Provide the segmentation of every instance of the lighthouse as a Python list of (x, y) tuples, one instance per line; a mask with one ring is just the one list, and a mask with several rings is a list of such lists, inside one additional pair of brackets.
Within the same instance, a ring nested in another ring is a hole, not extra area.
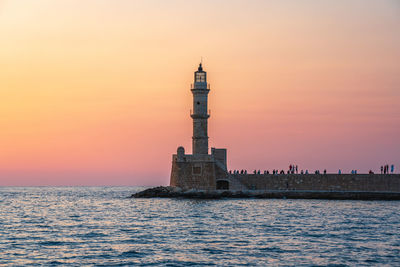
[(208, 154), (208, 119), (210, 116), (208, 112), (208, 94), (210, 90), (207, 81), (207, 74), (202, 67), (202, 63), (200, 63), (198, 69), (194, 74), (194, 82), (191, 87), (191, 91), (193, 95), (193, 111), (191, 114), (193, 121), (193, 123), (192, 151), (193, 155), (204, 154)]
[(172, 164), (170, 181), (170, 185), (174, 187), (179, 187), (183, 189), (211, 190), (222, 189), (229, 189), (229, 185), (227, 169), (227, 154), (226, 149), (220, 148), (212, 148), (209, 154), (208, 139), (208, 119), (210, 115), (208, 111), (208, 96), (210, 89), (207, 79), (207, 74), (203, 69), (202, 63), (200, 63), (197, 70), (194, 73), (194, 81), (190, 88), (193, 95), (193, 108), (190, 115), (193, 121), (192, 150), (192, 154), (186, 154), (183, 146), (178, 146), (177, 153), (172, 155)]

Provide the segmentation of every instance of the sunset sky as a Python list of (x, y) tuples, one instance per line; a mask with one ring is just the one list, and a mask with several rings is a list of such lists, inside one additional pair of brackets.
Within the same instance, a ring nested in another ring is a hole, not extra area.
[(181, 144), (191, 154), (192, 121), (189, 115), (192, 103), (190, 85), (201, 57), (211, 85), (208, 104), (211, 111), (209, 125), (210, 147), (228, 148), (228, 169), (286, 169), (291, 162), (311, 171), (326, 169), (330, 172), (358, 170), (358, 172), (377, 171), (382, 164), (395, 164), (397, 173), (400, 169), (400, 1), (339, 0), (335, 1), (307, 0), (303, 1), (209, 0), (198, 1), (156, 0), (137, 1), (125, 0), (0, 0), (0, 186), (17, 185), (165, 185), (169, 183), (172, 155)]

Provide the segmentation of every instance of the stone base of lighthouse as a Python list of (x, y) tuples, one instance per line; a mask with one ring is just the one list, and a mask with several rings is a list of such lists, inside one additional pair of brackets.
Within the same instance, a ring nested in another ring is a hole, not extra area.
[(222, 180), (227, 179), (228, 173), (227, 174), (226, 155), (226, 149), (219, 149), (211, 148), (211, 154), (193, 154), (195, 155), (184, 154), (184, 149), (180, 146), (177, 153), (173, 155), (172, 162), (172, 167), (170, 181), (170, 185), (182, 188), (183, 189), (210, 190), (217, 190), (217, 180)]

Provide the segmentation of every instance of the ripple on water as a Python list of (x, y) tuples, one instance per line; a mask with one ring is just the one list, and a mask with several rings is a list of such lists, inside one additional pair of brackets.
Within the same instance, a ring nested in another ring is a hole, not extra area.
[(275, 266), (356, 266), (361, 265), (400, 266), (400, 217), (398, 201), (354, 201), (238, 199), (228, 200), (136, 199), (125, 198), (140, 188), (114, 187), (12, 188), (0, 188), (0, 265), (65, 265), (126, 266), (135, 265), (158, 266), (198, 266), (202, 265), (229, 266), (247, 265), (256, 266), (270, 265)]
[(141, 258), (147, 255), (147, 253), (141, 252), (134, 250), (130, 250), (128, 251), (123, 252), (119, 255), (122, 257), (132, 258), (131, 257), (137, 258)]

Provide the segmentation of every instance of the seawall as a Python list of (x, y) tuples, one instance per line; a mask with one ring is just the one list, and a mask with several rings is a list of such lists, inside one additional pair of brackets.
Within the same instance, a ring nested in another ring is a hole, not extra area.
[(276, 198), (299, 199), (311, 199), (362, 200), (400, 200), (400, 174), (389, 174), (385, 175), (379, 174), (292, 174), (279, 174), (275, 175), (269, 174), (228, 174), (225, 176), (220, 176), (216, 178), (216, 188), (197, 188), (198, 183), (191, 183), (189, 179), (185, 187), (172, 186), (151, 188), (135, 194), (131, 197), (142, 198), (160, 197), (181, 198), (197, 198), (208, 199), (231, 198)]
[(400, 193), (400, 174), (275, 174), (236, 174), (234, 175), (230, 174), (227, 178), (217, 179), (217, 185), (225, 181), (229, 182), (229, 188), (224, 188), (230, 190), (255, 190), (274, 191), (278, 190), (291, 191), (311, 191), (360, 192), (396, 192)]
[(167, 186), (169, 187), (160, 186), (160, 187), (151, 188), (134, 194), (130, 197), (135, 198), (178, 198), (201, 199), (213, 199), (236, 198), (260, 198), (267, 199), (271, 198), (290, 199), (318, 199), (341, 200), (400, 200), (400, 192), (360, 192), (358, 191), (354, 192), (348, 191), (344, 192), (332, 191), (309, 191), (281, 190), (271, 191), (259, 190), (237, 191), (213, 190), (187, 190), (176, 187)]

